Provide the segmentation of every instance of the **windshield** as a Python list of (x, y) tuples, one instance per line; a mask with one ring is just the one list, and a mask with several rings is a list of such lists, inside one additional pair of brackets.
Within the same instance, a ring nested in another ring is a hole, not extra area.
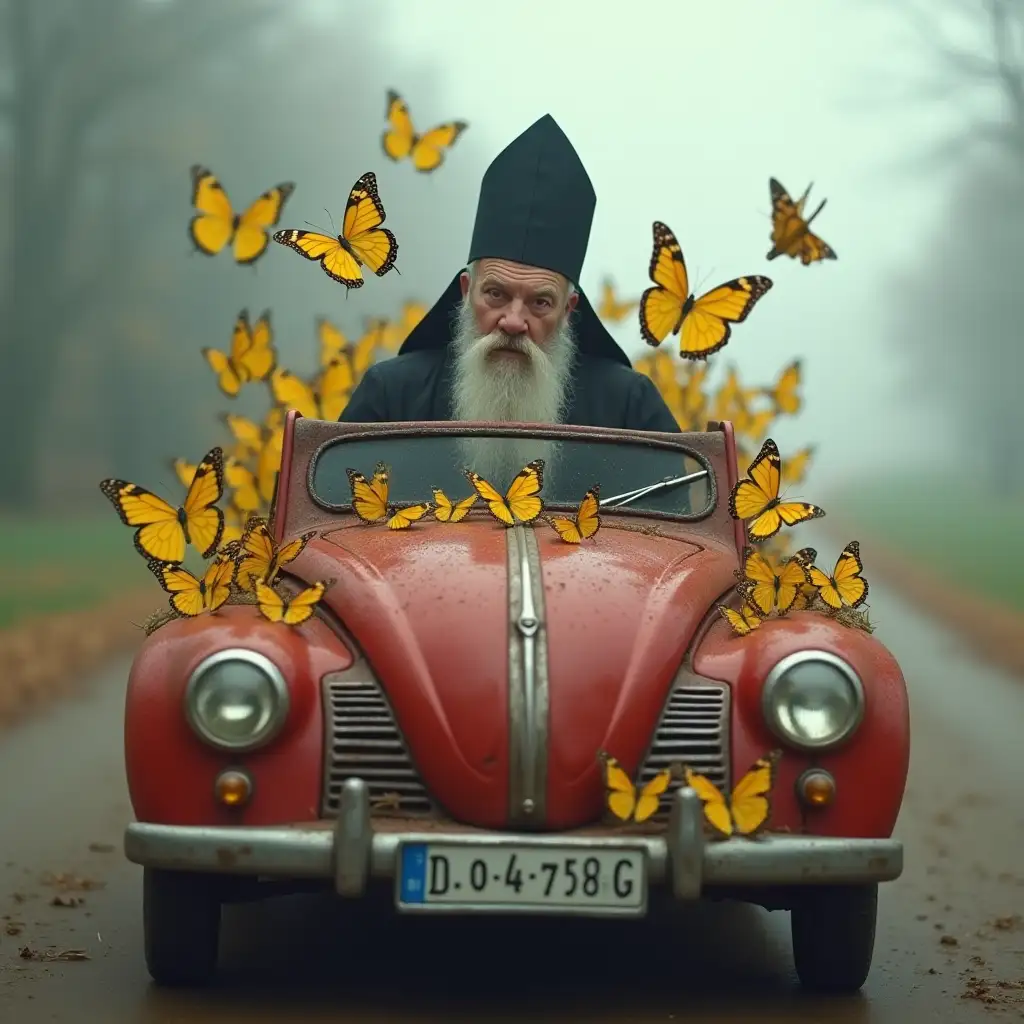
[[(388, 434), (350, 440), (343, 438), (327, 443), (317, 454), (310, 470), (311, 498), (323, 507), (335, 510), (351, 507), (351, 491), (346, 470), (351, 468), (370, 478), (378, 461), (389, 466), (389, 500), (397, 504), (432, 501), (432, 488), (440, 488), (454, 501), (473, 493), (462, 469), (473, 469), (504, 494), (519, 469), (537, 457), (545, 460), (542, 496), (547, 507), (575, 507), (589, 488), (598, 483), (604, 510), (629, 513), (635, 511), (697, 519), (707, 516), (714, 508), (715, 486), (711, 465), (691, 450), (614, 440), (574, 439), (534, 436)], [(663, 480), (662, 486), (646, 491)]]

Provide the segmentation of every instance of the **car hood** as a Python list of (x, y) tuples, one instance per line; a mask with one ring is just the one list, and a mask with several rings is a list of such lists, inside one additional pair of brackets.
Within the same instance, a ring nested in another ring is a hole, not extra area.
[[(418, 772), (433, 798), (456, 820), (483, 827), (569, 828), (592, 822), (602, 814), (603, 793), (597, 751), (606, 750), (631, 770), (638, 766), (650, 742), (675, 674), (697, 627), (712, 603), (733, 584), (736, 550), (704, 539), (669, 537), (629, 519), (608, 517), (597, 537), (580, 545), (565, 544), (548, 526), (505, 528), (482, 518), (456, 524), (422, 523), (401, 532), (348, 522), (313, 539), (288, 570), (303, 581), (334, 579), (323, 599), (359, 644), (388, 700)], [(538, 624), (529, 656), (518, 627), (524, 590), (531, 594)]]

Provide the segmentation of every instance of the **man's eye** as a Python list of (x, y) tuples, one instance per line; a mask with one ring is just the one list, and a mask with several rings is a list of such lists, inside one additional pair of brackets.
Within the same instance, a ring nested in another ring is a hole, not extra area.
[(501, 294), (499, 289), (492, 287), (485, 290), (485, 294), (490, 297), (495, 298), (499, 298)]

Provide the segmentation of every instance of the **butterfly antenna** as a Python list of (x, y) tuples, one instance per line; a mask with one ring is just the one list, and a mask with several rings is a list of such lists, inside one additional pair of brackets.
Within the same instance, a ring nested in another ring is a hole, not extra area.
[(818, 207), (816, 209), (813, 214), (808, 217), (805, 223), (809, 226), (814, 219), (816, 218), (826, 205), (827, 200), (822, 200)]
[(332, 226), (332, 231), (336, 236), (338, 233), (333, 222), (333, 218), (329, 211), (325, 207), (325, 212), (327, 212), (330, 221)]
[(321, 226), (309, 221), (304, 221), (308, 226), (313, 228), (317, 231), (321, 233), (326, 234), (327, 230)]

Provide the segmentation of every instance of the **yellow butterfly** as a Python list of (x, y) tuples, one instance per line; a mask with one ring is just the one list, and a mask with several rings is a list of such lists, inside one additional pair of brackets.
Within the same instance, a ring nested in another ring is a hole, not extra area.
[(264, 193), (241, 214), (236, 215), (218, 179), (206, 168), (200, 165), (193, 165), (191, 172), (193, 186), (192, 203), (198, 212), (192, 219), (189, 226), (190, 237), (196, 249), (209, 257), (215, 255), (232, 242), (235, 261), (241, 264), (252, 264), (263, 254), (269, 242), (267, 229), (277, 223), (285, 203), (295, 188), (294, 183), (282, 183)]
[(812, 215), (805, 219), (803, 214), (804, 206), (810, 190), (811, 184), (798, 201), (794, 202), (785, 189), (775, 178), (769, 180), (772, 205), (772, 227), (771, 238), (773, 245), (766, 258), (771, 260), (781, 255), (799, 258), (805, 266), (817, 261), (837, 258), (835, 251), (819, 237), (810, 232), (809, 226), (822, 210), (828, 200), (823, 200)]
[(263, 502), (268, 503), (272, 500), (277, 477), (281, 463), (283, 451), (283, 427), (279, 426), (269, 430), (258, 456), (256, 473), (257, 477), (259, 493)]
[(382, 136), (382, 147), (386, 156), (396, 162), (409, 158), (417, 171), (424, 173), (435, 171), (443, 162), (445, 151), (451, 147), (469, 124), (464, 121), (453, 121), (434, 127), (421, 135), (415, 132), (407, 105), (397, 92), (389, 90), (387, 94), (387, 117), (391, 127)]
[(238, 568), (236, 579), (238, 586), (248, 591), (253, 589), (255, 580), (260, 579), (269, 585), (273, 584), (283, 566), (297, 558), (311, 539), (316, 535), (316, 531), (310, 531), (279, 547), (275, 543), (265, 518), (251, 516), (241, 537), (238, 552)]
[(295, 250), (308, 260), (318, 262), (327, 275), (350, 289), (362, 287), (364, 282), (360, 266), (366, 266), (378, 276), (383, 276), (394, 267), (398, 252), (398, 243), (391, 230), (379, 227), (386, 219), (384, 207), (379, 197), (375, 174), (369, 171), (357, 181), (350, 192), (343, 219), (342, 233), (335, 237), (312, 231), (291, 229), (275, 232), (274, 240)]
[[(819, 590), (812, 582), (808, 581), (799, 586), (796, 597), (792, 606), (792, 610), (805, 610), (811, 606)], [(812, 547), (804, 547), (796, 552), (791, 557), (799, 560), (808, 568), (808, 576), (810, 580), (810, 571), (817, 556), (817, 550)]]
[(734, 406), (733, 419), (734, 427), (737, 434), (755, 441), (760, 440), (776, 417), (775, 409), (769, 409), (752, 412), (742, 396), (737, 396)]
[(741, 277), (725, 283), (697, 298), (691, 293), (688, 275), (680, 245), (669, 228), (661, 222), (653, 222), (654, 242), (649, 274), (655, 286), (644, 291), (640, 301), (640, 325), (643, 338), (652, 346), (659, 346), (669, 334), (680, 333), (680, 352), (685, 359), (704, 359), (727, 344), (731, 333), (730, 323), (741, 323), (774, 282), (763, 276)]
[(229, 555), (219, 555), (210, 562), (201, 577), (197, 577), (181, 565), (152, 558), (146, 563), (167, 593), (171, 595), (169, 603), (173, 611), (180, 616), (193, 617), (207, 611), (215, 611), (227, 601), (231, 593), (231, 583), (234, 577), (235, 565)]
[(747, 471), (748, 476), (737, 483), (730, 496), (729, 509), (731, 517), (748, 522), (749, 537), (757, 543), (775, 535), (783, 525), (791, 526), (806, 521), (823, 517), (826, 513), (817, 506), (806, 502), (782, 501), (779, 496), (781, 473), (781, 459), (775, 442), (769, 437)]
[(258, 424), (247, 418), (236, 414), (226, 413), (219, 417), (233, 436), (237, 442), (232, 456), (243, 462), (258, 455), (262, 445), (263, 431)]
[(602, 282), (602, 297), (597, 312), (599, 318), (609, 323), (616, 323), (622, 321), (640, 304), (636, 301), (621, 301), (617, 300), (613, 283), (609, 277)]
[(554, 515), (549, 521), (562, 540), (568, 543), (577, 544), (594, 536), (600, 528), (600, 496), (599, 485), (595, 484), (584, 496), (573, 519)]
[(726, 379), (716, 392), (712, 404), (711, 419), (720, 421), (733, 419), (735, 413), (738, 407), (746, 406), (757, 397), (758, 390), (750, 388), (741, 388), (735, 366), (730, 366)]
[(230, 505), (225, 511), (225, 526), (222, 534), (220, 547), (216, 550), (218, 554), (227, 553), (234, 560), (237, 554), (237, 548), (241, 538), (244, 524), (242, 518), (244, 512)]
[(278, 368), (272, 374), (270, 383), (274, 401), (286, 409), (294, 409), (307, 418), (337, 421), (348, 402), (355, 383), (351, 365), (345, 357), (340, 356), (322, 368), (316, 380), (309, 384), (289, 371)]
[(781, 474), (781, 482), (786, 485), (802, 483), (805, 477), (807, 464), (815, 450), (815, 446), (809, 446), (800, 450), (794, 455), (787, 458)]
[[(236, 459), (230, 457), (224, 460), (224, 477), (227, 484), (233, 491), (231, 504), (242, 513), (256, 510), (260, 503), (255, 476), (251, 471)], [(182, 485), (189, 488), (194, 477), (197, 466), (179, 458), (172, 461), (172, 466)]]
[(855, 608), (864, 603), (869, 591), (868, 583), (861, 575), (864, 567), (860, 557), (859, 541), (851, 541), (840, 554), (831, 577), (813, 565), (810, 568), (810, 582), (816, 586), (823, 601), (831, 608), (838, 609), (844, 606)]
[(742, 591), (765, 617), (776, 609), (780, 615), (786, 613), (793, 605), (801, 586), (810, 582), (809, 567), (798, 553), (789, 559), (777, 570), (760, 552), (749, 546), (743, 552), (744, 568), (735, 572), (742, 582)]
[(446, 496), (443, 490), (433, 487), (434, 507), (434, 517), (439, 521), (445, 523), (458, 523), (466, 516), (469, 510), (476, 502), (479, 496), (475, 493), (466, 498), (454, 503)]
[(274, 589), (261, 580), (254, 580), (254, 584), (259, 610), (264, 617), (272, 622), (280, 622), (292, 626), (302, 624), (310, 618), (328, 586), (323, 582), (318, 582), (300, 592), (287, 601)]
[(420, 303), (408, 302), (403, 305), (402, 313), (399, 320), (389, 325), (387, 329), (382, 343), (385, 349), (396, 352), (412, 331), (427, 314), (428, 308)]
[(253, 327), (249, 325), (248, 311), (244, 310), (239, 313), (234, 327), (230, 351), (225, 353), (213, 348), (205, 347), (201, 350), (211, 368), (217, 375), (218, 385), (223, 393), (230, 397), (236, 397), (244, 384), (250, 381), (265, 380), (276, 363), (276, 354), (273, 344), (269, 313), (265, 311)]
[(536, 519), (545, 507), (539, 495), (543, 485), (544, 460), (538, 459), (529, 463), (516, 475), (504, 496), (476, 472), (469, 470), (463, 471), (476, 492), (487, 504), (489, 511), (498, 521), (507, 526), (513, 526), (516, 521), (528, 523)]
[(200, 462), (189, 485), (183, 506), (175, 507), (153, 493), (133, 483), (118, 479), (106, 479), (100, 482), (100, 490), (111, 501), (124, 525), (140, 527), (134, 537), (135, 547), (143, 557), (171, 563), (182, 562), (189, 542), (206, 558), (217, 548), (224, 528), (224, 512), (215, 505), (223, 497), (224, 479), (224, 463), (222, 450), (215, 446)]
[(667, 790), (672, 780), (674, 770), (671, 766), (658, 773), (642, 787), (637, 787), (615, 758), (600, 750), (597, 757), (601, 765), (607, 794), (607, 809), (620, 821), (641, 823), (652, 817), (659, 809), (661, 797)]
[(752, 839), (763, 830), (771, 816), (771, 795), (781, 751), (776, 750), (759, 759), (739, 781), (728, 798), (708, 779), (686, 767), (684, 771), (686, 785), (694, 789), (703, 803), (704, 818), (715, 834), (725, 839), (738, 834)]
[(726, 606), (719, 605), (718, 609), (737, 635), (742, 636), (748, 635), (760, 626), (762, 619), (750, 604), (744, 603), (738, 611)]
[(772, 399), (777, 414), (794, 415), (800, 410), (802, 403), (798, 390), (802, 381), (802, 367), (801, 360), (797, 359), (784, 368), (773, 388), (766, 389), (765, 393)]
[(386, 518), (388, 528), (393, 530), (406, 529), (427, 514), (432, 509), (430, 503), (422, 503), (399, 509), (389, 503), (389, 483), (387, 467), (382, 463), (378, 463), (375, 468), (372, 481), (367, 481), (364, 475), (350, 468), (346, 470), (352, 492), (352, 506), (359, 518), (368, 523), (376, 523)]

